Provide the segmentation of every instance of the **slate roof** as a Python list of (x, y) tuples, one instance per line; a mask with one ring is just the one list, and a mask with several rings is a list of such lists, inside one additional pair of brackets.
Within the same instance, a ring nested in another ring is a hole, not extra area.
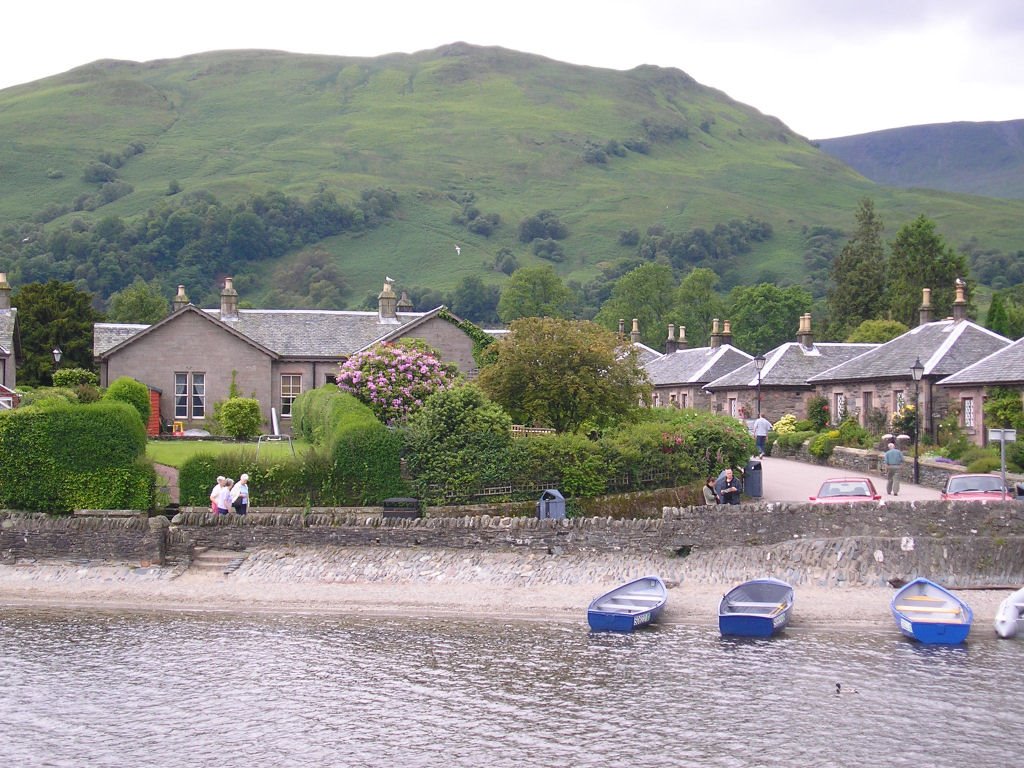
[(14, 336), (17, 314), (17, 308), (0, 310), (0, 348), (5, 353), (10, 354), (14, 349)]
[[(843, 363), (878, 346), (874, 344), (817, 342), (808, 348), (798, 342), (788, 342), (766, 353), (764, 366), (761, 372), (761, 387), (810, 388), (809, 379), (819, 373)], [(712, 391), (756, 387), (758, 377), (755, 365), (752, 360), (732, 372), (705, 384), (705, 388)]]
[(704, 384), (737, 369), (752, 359), (750, 355), (730, 345), (724, 345), (716, 348), (704, 347), (677, 350), (660, 356), (644, 365), (650, 379), (655, 386), (669, 386), (683, 384)]
[(1015, 342), (983, 358), (977, 362), (939, 381), (939, 386), (1008, 385), (1017, 385), (1024, 384), (1024, 337)]
[(639, 342), (634, 342), (631, 346), (636, 350), (637, 360), (642, 367), (646, 367), (651, 362), (662, 357), (662, 353), (646, 345)]
[(932, 378), (950, 375), (1011, 344), (1010, 340), (970, 321), (945, 319), (918, 326), (876, 348), (812, 377), (811, 383), (907, 379), (916, 360), (920, 359), (924, 367), (924, 377)]
[[(193, 308), (249, 340), (283, 358), (335, 358), (349, 355), (387, 338), (415, 323), (437, 314), (441, 308), (424, 313), (398, 313), (395, 322), (381, 322), (377, 311), (277, 310), (239, 309), (237, 319), (220, 320), (220, 309), (200, 309)], [(152, 327), (147, 325), (98, 323), (94, 327), (94, 355), (101, 356), (128, 340)], [(176, 313), (160, 322), (172, 321)]]

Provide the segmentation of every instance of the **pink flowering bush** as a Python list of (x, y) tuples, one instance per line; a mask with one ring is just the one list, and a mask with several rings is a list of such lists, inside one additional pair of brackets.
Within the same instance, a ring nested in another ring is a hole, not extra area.
[(398, 344), (380, 344), (369, 350), (352, 356), (340, 366), (337, 381), (340, 389), (351, 393), (371, 408), (379, 420), (390, 425), (402, 422), (411, 414), (418, 410), (429, 395), (451, 387), (459, 375), (454, 367), (440, 362), (437, 357), (417, 346)]

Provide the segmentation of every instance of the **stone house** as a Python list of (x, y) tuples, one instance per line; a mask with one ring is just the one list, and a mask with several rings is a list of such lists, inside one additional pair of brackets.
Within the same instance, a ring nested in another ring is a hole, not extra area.
[(0, 411), (17, 407), (19, 398), (15, 391), (17, 379), (17, 358), (21, 354), (17, 310), (11, 306), (11, 289), (5, 273), (0, 273)]
[[(995, 387), (1016, 389), (1024, 399), (1024, 337), (955, 373), (937, 381), (938, 387), (948, 393), (947, 398), (951, 408), (957, 408), (960, 427), (975, 445), (987, 445), (988, 432), (984, 419), (983, 405), (990, 390)], [(1024, 440), (1024, 435), (1018, 435), (1018, 440)]]
[[(953, 318), (931, 321), (930, 289), (924, 289), (919, 325), (886, 343), (808, 379), (819, 395), (828, 399), (833, 417), (838, 421), (844, 412), (857, 415), (862, 425), (872, 428), (888, 424), (893, 414), (916, 401), (920, 432), (934, 435), (938, 421), (945, 417), (951, 407), (962, 407), (962, 403), (951, 400), (951, 389), (936, 386), (939, 381), (1010, 345), (1010, 340), (968, 320), (963, 282), (958, 280), (953, 308)], [(924, 368), (920, 382), (914, 382), (911, 370), (918, 360)], [(980, 401), (969, 406), (975, 415), (980, 411)]]
[(710, 394), (704, 389), (704, 385), (735, 370), (752, 359), (750, 355), (733, 346), (730, 321), (726, 320), (720, 332), (718, 318), (713, 320), (710, 343), (708, 347), (687, 348), (685, 326), (680, 326), (677, 339), (674, 325), (669, 325), (664, 354), (645, 363), (644, 367), (653, 385), (652, 406), (657, 407), (696, 408), (703, 410), (711, 410)]
[(800, 318), (797, 341), (784, 343), (763, 355), (763, 365), (759, 376), (754, 358), (733, 371), (710, 382), (703, 387), (712, 394), (712, 408), (737, 418), (750, 420), (756, 418), (760, 399), (760, 412), (772, 422), (790, 412), (800, 419), (805, 418), (808, 400), (816, 394), (809, 378), (874, 348), (876, 344), (815, 342), (811, 326), (811, 316), (809, 312)]
[(272, 425), (272, 410), (279, 416), (281, 432), (290, 432), (292, 402), (302, 392), (334, 381), (339, 364), (353, 354), (379, 344), (410, 338), (422, 340), (438, 351), (444, 361), (454, 363), (465, 375), (473, 376), (476, 370), (472, 355), (473, 341), (441, 306), (428, 312), (414, 312), (406, 296), (396, 298), (390, 279), (385, 282), (375, 311), (283, 310), (240, 309), (232, 278), (226, 278), (219, 309), (202, 309), (191, 304), (180, 285), (170, 315), (153, 325), (97, 323), (94, 328), (94, 353), (102, 387), (125, 375), (136, 379), (158, 393), (161, 423), (181, 422), (184, 429), (204, 427), (213, 412), (213, 404), (227, 399), (233, 383), (239, 393), (260, 401), (266, 426)]

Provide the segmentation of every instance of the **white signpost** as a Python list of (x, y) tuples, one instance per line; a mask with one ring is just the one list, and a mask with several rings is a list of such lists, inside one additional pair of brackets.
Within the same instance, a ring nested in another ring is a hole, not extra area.
[(990, 428), (988, 438), (990, 442), (998, 440), (1000, 442), (1001, 468), (1001, 473), (1002, 485), (1005, 497), (1007, 487), (1006, 482), (1006, 470), (1005, 447), (1006, 442), (1016, 442), (1016, 429)]

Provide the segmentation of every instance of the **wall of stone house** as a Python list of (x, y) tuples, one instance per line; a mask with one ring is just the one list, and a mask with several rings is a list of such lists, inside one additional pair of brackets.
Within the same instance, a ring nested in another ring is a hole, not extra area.
[[(951, 406), (957, 409), (958, 417), (962, 432), (973, 445), (984, 446), (987, 441), (987, 430), (984, 422), (983, 405), (985, 397), (985, 389), (981, 387), (936, 387), (937, 392), (942, 391), (947, 401), (946, 413)], [(972, 427), (964, 426), (964, 419), (962, 401), (966, 399), (973, 399), (974, 424)]]
[[(775, 388), (761, 387), (761, 411), (772, 423), (785, 414), (793, 414), (799, 419), (806, 418), (806, 401), (813, 395), (813, 391), (788, 388)], [(729, 398), (737, 398), (737, 409), (744, 408), (749, 418), (755, 418), (757, 411), (757, 396), (756, 389), (717, 390), (711, 397), (713, 410), (725, 414), (729, 413)]]
[[(231, 386), (232, 371), (236, 371), (236, 387), (245, 397), (254, 396), (263, 404), (270, 404), (273, 387), (270, 358), (249, 344), (187, 311), (109, 357), (106, 370), (108, 383), (122, 376), (129, 376), (162, 391), (160, 402), (161, 415), (165, 421), (174, 421), (174, 374), (178, 372), (201, 372), (205, 374), (207, 419), (185, 420), (185, 428), (206, 428), (214, 403), (228, 398)], [(264, 405), (266, 425), (270, 423), (270, 408)]]
[(477, 365), (472, 356), (473, 341), (466, 333), (451, 323), (440, 318), (433, 317), (411, 329), (407, 335), (412, 338), (421, 339), (440, 353), (443, 362), (455, 364), (464, 375), (476, 375)]
[[(858, 414), (860, 423), (866, 427), (870, 425), (870, 419), (864, 408), (864, 393), (871, 393), (872, 408), (881, 410), (887, 419), (891, 419), (892, 414), (896, 409), (897, 398), (896, 393), (902, 390), (905, 404), (912, 405), (915, 401), (915, 386), (913, 381), (894, 380), (820, 385), (816, 388), (816, 394), (827, 399), (831, 408), (834, 408), (836, 393), (845, 394), (848, 412)], [(935, 386), (933, 382), (921, 381), (918, 402), (922, 434), (934, 435), (939, 421), (948, 414), (951, 404), (958, 407), (958, 400), (954, 400), (947, 388)]]
[(712, 398), (703, 392), (699, 386), (656, 386), (653, 391), (657, 396), (658, 400), (657, 407), (673, 407), (673, 394), (675, 397), (675, 407), (684, 408), (693, 408), (699, 410), (711, 410)]

